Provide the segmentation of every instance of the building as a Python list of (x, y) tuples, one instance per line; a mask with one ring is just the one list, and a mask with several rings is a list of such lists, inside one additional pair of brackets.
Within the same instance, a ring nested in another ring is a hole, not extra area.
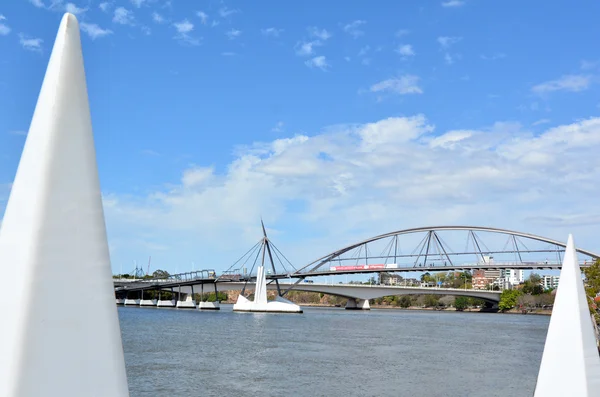
[(541, 276), (540, 285), (545, 289), (543, 290), (553, 289), (557, 288), (559, 283), (560, 276), (542, 275), (544, 276)]
[(500, 269), (501, 289), (510, 289), (524, 282), (524, 271), (521, 269)]
[(473, 289), (483, 290), (492, 289), (494, 285), (498, 285), (503, 284), (498, 281), (500, 278), (500, 270), (473, 270), (473, 276), (472, 281)]

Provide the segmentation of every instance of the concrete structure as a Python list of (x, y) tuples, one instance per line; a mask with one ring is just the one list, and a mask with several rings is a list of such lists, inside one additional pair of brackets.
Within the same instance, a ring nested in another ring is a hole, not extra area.
[(571, 396), (583, 397), (600, 395), (600, 358), (586, 296), (572, 236), (569, 235), (561, 272), (561, 282), (558, 287), (549, 326), (535, 391), (534, 396), (538, 397)]
[(157, 303), (157, 307), (163, 307), (161, 308), (170, 307), (176, 307), (176, 300), (158, 300)]
[(252, 312), (268, 312), (291, 313), (302, 313), (302, 309), (297, 305), (288, 300), (278, 296), (276, 297), (275, 301), (267, 301), (267, 287), (264, 267), (260, 266), (258, 269), (256, 281), (255, 292), (253, 301), (249, 300), (241, 294), (240, 294), (236, 303), (233, 307), (233, 311)]
[(129, 396), (118, 317), (111, 275), (111, 270), (89, 107), (78, 23), (74, 15), (65, 14), (60, 25), (7, 206), (0, 233), (0, 268), (4, 274), (10, 274), (12, 281), (4, 286), (3, 293), (12, 298), (0, 300), (2, 335), (0, 339), (0, 397), (74, 396), (105, 396), (120, 397)]
[(196, 309), (196, 303), (194, 299), (193, 300), (193, 296), (190, 292), (190, 294), (186, 294), (184, 300), (178, 300), (176, 304), (177, 309), (178, 308), (187, 309)]
[(220, 310), (220, 303), (217, 301), (213, 302), (199, 302), (198, 307), (199, 310)]

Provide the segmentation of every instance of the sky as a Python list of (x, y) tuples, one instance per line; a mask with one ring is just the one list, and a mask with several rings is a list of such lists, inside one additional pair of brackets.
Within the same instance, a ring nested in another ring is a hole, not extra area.
[(507, 228), (565, 241), (571, 232), (578, 246), (600, 253), (600, 156), (600, 44), (600, 2), (584, 1), (576, 8), (566, 2), (473, 0), (381, 1), (376, 6), (364, 1), (180, 1), (146, 0), (86, 1), (16, 0), (0, 4), (0, 217), (4, 211), (59, 24), (64, 11), (76, 14), (79, 20), (113, 272), (130, 272), (138, 264), (172, 272), (206, 268), (226, 270), (261, 237), (261, 216), (274, 243), (298, 267), (343, 246), (379, 234), (412, 227), (456, 224)]

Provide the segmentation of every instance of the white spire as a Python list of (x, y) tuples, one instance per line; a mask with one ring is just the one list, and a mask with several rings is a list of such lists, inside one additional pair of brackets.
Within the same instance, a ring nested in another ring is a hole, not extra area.
[(535, 396), (598, 396), (600, 392), (600, 358), (597, 347), (593, 327), (576, 252), (572, 236), (569, 235), (561, 271), (560, 278), (541, 363), (536, 386)]
[(5, 279), (0, 307), (2, 336), (0, 340), (0, 397), (61, 396), (128, 396), (123, 350), (111, 276), (111, 271), (94, 145), (78, 23), (74, 15), (65, 14), (61, 22), (8, 203), (0, 232), (0, 271)]
[(267, 295), (266, 278), (264, 266), (259, 266), (257, 272), (255, 290), (254, 299), (254, 303), (259, 304), (267, 304)]

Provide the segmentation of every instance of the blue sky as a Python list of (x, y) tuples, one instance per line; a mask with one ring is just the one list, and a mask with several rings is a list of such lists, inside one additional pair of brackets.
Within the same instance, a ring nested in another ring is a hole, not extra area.
[(59, 23), (65, 10), (77, 14), (80, 24), (96, 144), (114, 270), (131, 270), (134, 260), (144, 264), (151, 254), (153, 265), (171, 271), (205, 267), (226, 269), (260, 237), (260, 216), (264, 218), (277, 245), (297, 266), (358, 239), (398, 229), (437, 224), (467, 224), (505, 227), (563, 240), (572, 232), (578, 245), (600, 252), (597, 233), (600, 222), (599, 189), (600, 173), (600, 48), (599, 3), (587, 1), (576, 7), (557, 1), (382, 1), (375, 7), (365, 2), (269, 1), (254, 2), (134, 0), (80, 1), (20, 0), (0, 5), (0, 215), (4, 210)]

